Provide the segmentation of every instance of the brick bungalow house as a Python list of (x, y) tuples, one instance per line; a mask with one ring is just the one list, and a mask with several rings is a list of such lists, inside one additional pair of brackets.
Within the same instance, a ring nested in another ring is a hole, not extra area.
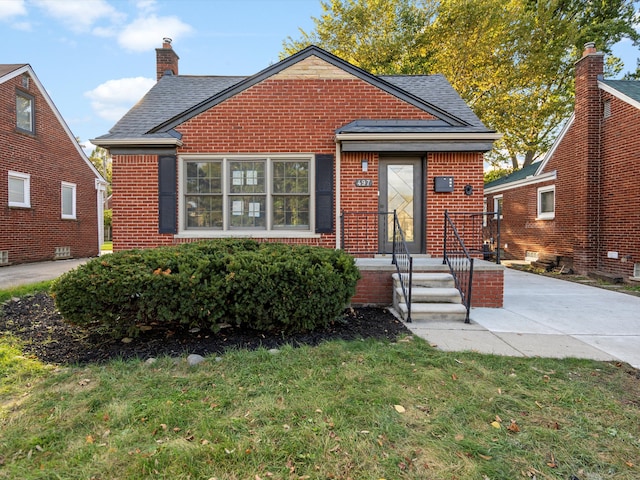
[[(388, 219), (375, 213), (397, 211), (411, 250), (418, 255), (442, 256), (444, 210), (482, 212), (483, 155), (499, 135), (484, 126), (442, 75), (372, 75), (313, 45), (249, 77), (178, 75), (178, 57), (167, 38), (156, 52), (158, 82), (109, 132), (91, 142), (108, 149), (113, 157), (112, 198), (114, 249), (146, 248), (205, 239), (237, 236), (346, 249), (364, 258), (391, 251)], [(502, 280), (500, 272), (499, 301), (501, 306)], [(371, 293), (371, 303), (377, 303), (376, 293)]]
[(640, 280), (640, 166), (638, 162), (640, 145), (640, 81), (603, 80), (604, 54), (597, 52), (594, 43), (587, 43), (582, 57), (575, 65), (575, 109), (549, 152), (541, 161), (508, 176), (484, 185), (487, 209), (495, 211), (501, 208), (501, 241), (505, 256), (517, 259), (547, 257), (581, 274), (595, 274), (617, 279)]
[(88, 159), (30, 66), (26, 64), (0, 64), (0, 107), (4, 113), (0, 117), (0, 198), (2, 202), (2, 213), (0, 217), (0, 265), (5, 265), (75, 257), (80, 258), (98, 255), (102, 237), (102, 203), (106, 183)]

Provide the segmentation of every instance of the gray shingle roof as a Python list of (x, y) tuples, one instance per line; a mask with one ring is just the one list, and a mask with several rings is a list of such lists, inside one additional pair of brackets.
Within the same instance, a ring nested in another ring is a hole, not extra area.
[(478, 127), (486, 128), (475, 114), (466, 103), (454, 89), (444, 76), (440, 74), (432, 75), (383, 75), (379, 77), (416, 96), (446, 111), (471, 125)]
[(540, 162), (536, 162), (520, 169), (508, 175), (487, 183), (484, 186), (485, 189), (508, 184), (515, 181), (522, 180), (530, 176), (534, 175), (537, 170), (540, 166)]
[(603, 80), (602, 82), (612, 88), (616, 90), (630, 98), (640, 103), (640, 81), (613, 80)]
[(18, 69), (26, 65), (27, 64), (0, 64), (0, 77), (1, 77)]
[[(122, 117), (110, 131), (110, 134), (99, 138), (135, 138), (146, 134), (150, 130), (156, 126), (169, 120), (196, 105), (238, 83), (247, 77), (233, 76), (182, 76), (164, 75), (137, 104)], [(160, 134), (159, 137), (167, 137), (169, 134)]]
[[(440, 129), (448, 125), (447, 132), (491, 132), (480, 121), (442, 75), (401, 76), (397, 75), (376, 77), (315, 46), (311, 46), (252, 76), (163, 76), (139, 102), (120, 119), (107, 135), (100, 136), (97, 140), (112, 140), (168, 138), (176, 135), (172, 128), (223, 100), (311, 55), (315, 55), (429, 112), (441, 120)], [(381, 126), (360, 125), (359, 128), (381, 128)], [(413, 125), (413, 131), (426, 125)], [(430, 123), (430, 133), (437, 126)]]
[(458, 126), (453, 126), (442, 120), (412, 120), (408, 121), (398, 120), (356, 120), (336, 130), (336, 133), (438, 133), (452, 132), (454, 133), (467, 132), (485, 132), (488, 130), (484, 126), (480, 127)]

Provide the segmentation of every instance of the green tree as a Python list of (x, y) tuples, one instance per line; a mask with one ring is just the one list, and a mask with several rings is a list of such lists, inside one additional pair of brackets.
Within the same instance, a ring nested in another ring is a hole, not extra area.
[(106, 194), (107, 196), (111, 195), (112, 166), (112, 161), (106, 149), (100, 147), (96, 147), (90, 154), (89, 159), (94, 166), (107, 182), (107, 189)]
[(508, 168), (493, 168), (489, 170), (485, 170), (484, 175), (484, 183), (488, 183), (508, 175), (514, 172), (512, 168), (506, 167)]
[[(527, 166), (540, 157), (551, 145), (560, 126), (573, 109), (573, 69), (586, 41), (594, 41), (599, 50), (609, 53), (613, 44), (625, 37), (637, 42), (640, 38), (633, 26), (638, 17), (631, 0), (332, 0), (322, 3), (323, 15), (314, 19), (316, 30), (310, 33), (302, 31), (302, 39), (284, 41), (284, 52), (289, 55), (312, 42), (373, 73), (443, 73), (485, 124), (504, 134), (487, 159), (495, 165)], [(608, 58), (608, 75), (620, 72), (620, 60)]]
[(300, 29), (301, 37), (296, 40), (289, 37), (284, 41), (282, 57), (290, 55), (310, 45), (316, 45), (365, 70), (375, 74), (404, 74), (423, 73), (430, 68), (430, 52), (426, 49), (421, 40), (422, 33), (435, 14), (435, 3), (428, 1), (404, 0), (330, 0), (321, 2), (323, 13), (319, 18), (312, 17), (316, 30), (310, 33)]

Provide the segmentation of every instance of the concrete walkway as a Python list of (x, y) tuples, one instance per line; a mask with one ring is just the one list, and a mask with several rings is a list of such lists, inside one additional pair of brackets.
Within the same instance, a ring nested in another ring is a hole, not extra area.
[(39, 282), (54, 279), (66, 272), (89, 260), (86, 257), (81, 259), (71, 259), (32, 263), (0, 267), (0, 289), (7, 289), (26, 284)]
[[(534, 356), (560, 358), (571, 357), (601, 360), (620, 360), (640, 369), (640, 297), (505, 268), (505, 286), (504, 309), (474, 308), (471, 312), (471, 323), (453, 322), (414, 322), (406, 325), (416, 334), (445, 351), (462, 351), (469, 350), (484, 353), (522, 357)], [(4, 267), (0, 267), (0, 289), (52, 279), (88, 260), (72, 259)]]
[(640, 369), (640, 297), (511, 269), (505, 269), (505, 286), (504, 309), (473, 308), (470, 315), (471, 324), (445, 322), (413, 323), (407, 325), (413, 332), (444, 351), (459, 351), (470, 350), (482, 353), (526, 357), (534, 356), (560, 358), (571, 357), (601, 360), (620, 360)]

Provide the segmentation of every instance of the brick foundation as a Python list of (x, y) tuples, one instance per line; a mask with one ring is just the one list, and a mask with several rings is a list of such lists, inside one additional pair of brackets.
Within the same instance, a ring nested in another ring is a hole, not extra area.
[[(356, 292), (351, 302), (353, 306), (387, 306), (392, 304), (392, 276), (396, 271), (394, 266), (390, 264), (384, 265), (382, 260), (379, 266), (372, 267), (366, 266), (360, 266), (361, 278), (357, 285)], [(472, 307), (503, 308), (504, 276), (504, 271), (503, 267), (486, 262), (476, 261), (476, 267), (473, 274)], [(425, 267), (420, 268), (420, 273), (429, 272), (440, 273), (449, 271), (445, 265), (437, 265), (431, 268)]]

